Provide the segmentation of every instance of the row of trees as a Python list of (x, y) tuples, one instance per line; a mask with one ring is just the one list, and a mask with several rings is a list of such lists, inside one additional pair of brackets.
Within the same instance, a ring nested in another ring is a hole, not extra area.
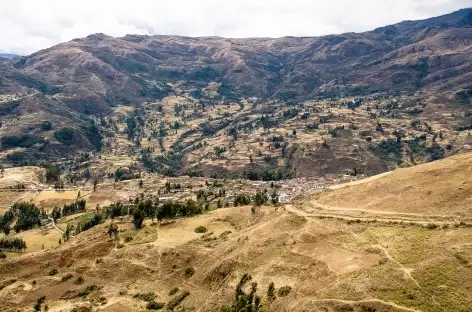
[(157, 219), (160, 222), (165, 219), (171, 219), (177, 217), (183, 217), (201, 214), (207, 206), (204, 207), (201, 202), (197, 202), (190, 199), (183, 203), (175, 201), (167, 201), (159, 206), (159, 201), (153, 202), (150, 198), (139, 202), (132, 211), (133, 221), (135, 228), (140, 229), (145, 218)]
[(86, 204), (86, 200), (82, 199), (81, 199), (69, 204), (65, 204), (62, 209), (57, 207), (55, 207), (51, 213), (51, 216), (55, 221), (63, 216), (64, 216), (81, 212), (85, 211)]
[(0, 251), (6, 249), (4, 250), (15, 251), (24, 251), (27, 247), (26, 243), (23, 239), (19, 238), (2, 238), (0, 241)]

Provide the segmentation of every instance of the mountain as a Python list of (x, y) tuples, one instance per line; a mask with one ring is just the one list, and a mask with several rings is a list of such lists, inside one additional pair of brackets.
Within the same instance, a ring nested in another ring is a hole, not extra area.
[(26, 74), (44, 81), (48, 84), (62, 89), (61, 96), (66, 103), (76, 108), (78, 101), (87, 101), (95, 112), (105, 110), (109, 102), (136, 103), (145, 98), (162, 95), (165, 83), (182, 81), (191, 88), (200, 88), (212, 81), (224, 82), (231, 90), (240, 94), (265, 98), (304, 99), (330, 92), (361, 93), (390, 90), (418, 90), (447, 91), (452, 84), (455, 89), (470, 88), (472, 9), (466, 9), (451, 14), (422, 21), (409, 21), (359, 34), (351, 33), (318, 37), (295, 38), (289, 37), (272, 39), (266, 38), (232, 39), (212, 37), (193, 38), (173, 36), (143, 36), (129, 35), (122, 38), (114, 38), (101, 34), (92, 35), (86, 38), (74, 40), (33, 54), (11, 64)]
[[(26, 109), (33, 113), (43, 114), (48, 102), (53, 102), (74, 117), (57, 121), (62, 125), (75, 125), (79, 146), (86, 150), (98, 145), (91, 141), (86, 131), (88, 119), (94, 116), (108, 116), (120, 105), (136, 107), (147, 101), (160, 101), (169, 96), (184, 95), (201, 102), (229, 101), (236, 102), (256, 97), (259, 102), (279, 101), (281, 110), (288, 103), (301, 102), (316, 99), (333, 99), (370, 96), (380, 94), (384, 97), (418, 93), (424, 95), (416, 101), (447, 103), (462, 111), (468, 107), (457, 103), (469, 104), (472, 96), (472, 9), (464, 9), (450, 14), (421, 21), (407, 21), (362, 33), (350, 33), (317, 37), (252, 38), (240, 39), (213, 37), (146, 36), (130, 35), (120, 38), (97, 34), (68, 42), (19, 58), (0, 63), (3, 69), (0, 78), (0, 92), (6, 93), (35, 91), (35, 96), (29, 96)], [(451, 130), (458, 126), (468, 127), (468, 118), (448, 124)], [(295, 165), (306, 166), (310, 163), (295, 155)], [(70, 153), (78, 152), (63, 146), (52, 150)], [(11, 111), (4, 109), (3, 118), (17, 118)], [(58, 155), (48, 150), (49, 146), (40, 145), (45, 155)], [(252, 112), (263, 114), (268, 105), (260, 104), (265, 107)], [(21, 130), (16, 126), (16, 130), (4, 128), (5, 133)], [(21, 106), (25, 103), (23, 97), (15, 102)], [(49, 135), (49, 142), (55, 144), (59, 142)], [(71, 122), (81, 119), (85, 122)], [(425, 111), (419, 107), (415, 111)]]
[(0, 53), (0, 58), (3, 59), (11, 59), (17, 57), (18, 57), (18, 55), (12, 54)]

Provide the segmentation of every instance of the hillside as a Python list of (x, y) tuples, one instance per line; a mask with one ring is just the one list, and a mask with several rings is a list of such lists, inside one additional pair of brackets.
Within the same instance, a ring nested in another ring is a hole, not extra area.
[[(148, 219), (140, 230), (134, 230), (130, 219), (125, 217), (112, 221), (119, 229), (117, 242), (106, 234), (111, 220), (75, 236), (68, 242), (58, 245), (56, 229), (32, 230), (20, 233), (32, 250), (26, 253), (9, 253), (7, 260), (0, 260), (0, 310), (5, 311), (28, 311), (42, 295), (50, 311), (67, 311), (82, 306), (87, 311), (144, 311), (148, 300), (165, 303), (172, 310), (221, 311), (221, 307), (232, 302), (236, 285), (243, 274), (248, 273), (256, 283), (263, 309), (273, 311), (356, 311), (399, 312), (468, 311), (472, 303), (470, 295), (472, 222), (460, 223), (462, 211), (467, 214), (467, 206), (455, 212), (456, 220), (430, 221), (443, 212), (442, 203), (424, 200), (420, 203), (411, 197), (403, 197), (401, 202), (405, 207), (413, 206), (418, 217), (416, 221), (402, 222), (379, 218), (367, 220), (354, 211), (349, 215), (321, 215), (312, 211), (311, 199), (301, 199), (297, 205), (264, 206), (252, 212), (249, 206), (219, 209), (196, 216), (166, 220), (160, 225)], [(328, 198), (333, 195), (352, 195), (352, 205), (346, 205), (345, 209), (356, 209), (363, 193), (342, 193), (361, 188), (379, 191), (378, 198), (393, 199), (397, 194), (397, 181), (416, 187), (424, 185), (426, 176), (433, 177), (427, 189), (443, 190), (446, 185), (458, 203), (467, 201), (470, 194), (457, 189), (467, 178), (459, 172), (470, 164), (470, 154), (388, 174), (357, 185), (324, 192)], [(61, 228), (84, 217), (80, 215), (58, 219)], [(267, 297), (267, 289), (272, 281), (275, 285), (275, 297)], [(204, 226), (209, 232), (201, 234), (194, 232), (198, 226)], [(400, 219), (403, 210), (390, 212)], [(249, 282), (244, 291), (249, 291)], [(152, 196), (153, 191), (144, 195)]]
[[(154, 98), (168, 92), (167, 84), (178, 84), (180, 88), (201, 89), (213, 81), (224, 83), (229, 90), (244, 96), (303, 100), (325, 93), (339, 93), (366, 94), (372, 91), (398, 90), (403, 91), (421, 89), (439, 91), (450, 91), (451, 84), (457, 90), (469, 88), (472, 28), (472, 9), (465, 9), (452, 14), (422, 21), (406, 22), (359, 34), (350, 33), (330, 36), (297, 38), (293, 37), (271, 39), (262, 38), (235, 39), (211, 37), (194, 38), (171, 36), (139, 36), (131, 35), (120, 38), (113, 38), (100, 33), (58, 45), (12, 62), (13, 66), (22, 72), (60, 89), (62, 101), (76, 109), (102, 113), (110, 103), (136, 103), (145, 98)], [(88, 102), (90, 107), (84, 107), (77, 102)]]
[(286, 177), (336, 175), (356, 173), (375, 174), (400, 166), (407, 166), (442, 158), (456, 153), (470, 151), (470, 139), (466, 134), (471, 128), (471, 67), (472, 9), (465, 9), (447, 15), (421, 21), (408, 21), (359, 34), (351, 33), (318, 37), (253, 38), (237, 39), (212, 37), (144, 36), (130, 35), (120, 38), (97, 34), (67, 42), (23, 57), (0, 63), (0, 117), (2, 121), (0, 159), (7, 165), (39, 165), (43, 162), (75, 157), (84, 152), (98, 151), (110, 155), (126, 155), (141, 159), (141, 169), (174, 175), (184, 174), (223, 177), (242, 177), (255, 170), (255, 178), (273, 179)]
[(341, 209), (353, 209), (391, 213), (418, 214), (436, 216), (445, 216), (460, 218), (472, 218), (471, 202), (472, 186), (469, 178), (472, 172), (472, 154), (464, 154), (457, 156), (453, 156), (444, 160), (404, 169), (399, 169), (389, 174), (371, 182), (348, 186), (318, 195), (317, 200), (320, 204)]

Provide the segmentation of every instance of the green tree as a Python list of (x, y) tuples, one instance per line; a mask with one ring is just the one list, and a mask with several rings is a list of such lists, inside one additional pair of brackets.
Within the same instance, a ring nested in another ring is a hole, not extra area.
[(134, 209), (133, 214), (133, 222), (135, 229), (140, 229), (142, 226), (145, 216), (143, 212), (139, 209)]
[(266, 198), (264, 194), (259, 190), (256, 193), (254, 200), (255, 205), (257, 206), (261, 206), (266, 202)]
[(118, 226), (116, 224), (112, 223), (111, 223), (108, 228), (108, 230), (107, 232), (110, 238), (112, 238), (113, 237), (117, 242), (118, 240), (118, 235), (119, 231), (118, 230)]

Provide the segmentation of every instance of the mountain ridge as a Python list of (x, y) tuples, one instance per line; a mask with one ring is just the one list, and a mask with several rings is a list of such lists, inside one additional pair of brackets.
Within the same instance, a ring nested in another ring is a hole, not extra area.
[[(210, 106), (219, 101), (243, 104), (248, 99), (254, 99), (261, 107), (251, 113), (263, 112), (271, 101), (278, 101), (280, 110), (288, 103), (300, 103), (311, 100), (338, 100), (342, 98), (367, 97), (372, 95), (386, 97), (420, 94), (425, 102), (443, 103), (462, 111), (466, 110), (472, 95), (472, 9), (465, 9), (447, 15), (419, 21), (406, 21), (362, 33), (349, 33), (316, 37), (247, 38), (196, 37), (127, 35), (118, 39), (102, 34), (94, 34), (57, 45), (26, 56), (1, 63), (0, 93), (37, 92), (27, 101), (17, 99), (22, 110), (43, 114), (47, 103), (53, 102), (70, 112), (81, 146), (88, 150), (97, 144), (87, 142), (86, 123), (79, 121), (109, 115), (120, 105), (137, 107), (146, 102), (159, 102), (169, 96), (183, 96)], [(4, 127), (4, 134), (14, 134), (23, 131), (30, 132), (30, 124), (23, 127)], [(458, 126), (468, 128), (467, 119), (447, 125), (452, 128)], [(17, 118), (19, 109), (3, 113), (4, 118)], [(62, 116), (58, 122), (62, 127), (67, 124)], [(58, 143), (49, 133), (50, 142)]]

